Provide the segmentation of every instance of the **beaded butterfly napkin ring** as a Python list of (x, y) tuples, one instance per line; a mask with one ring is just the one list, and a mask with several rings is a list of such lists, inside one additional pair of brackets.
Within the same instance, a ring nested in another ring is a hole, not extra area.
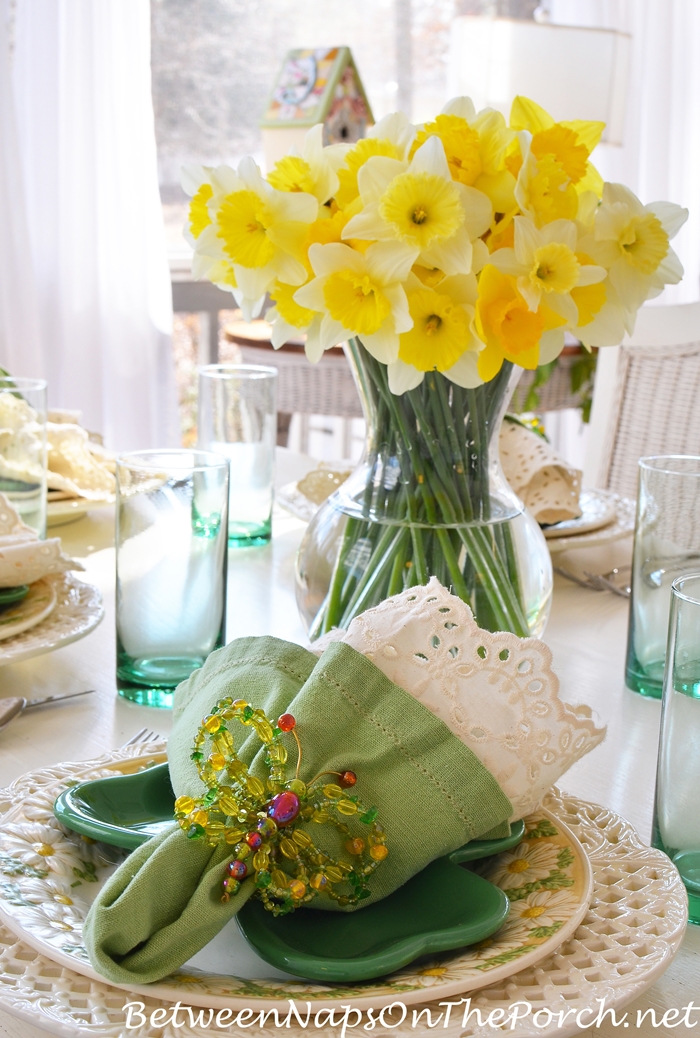
[[(248, 702), (224, 697), (203, 720), (195, 738), (191, 758), (207, 791), (200, 799), (182, 795), (175, 801), (175, 817), (189, 839), (204, 839), (213, 847), (223, 842), (233, 847), (222, 899), (224, 903), (239, 890), (242, 879), (254, 875), (256, 892), (266, 909), (278, 916), (289, 912), (323, 893), (344, 907), (370, 897), (369, 881), (373, 872), (388, 855), (384, 832), (377, 820), (377, 808), (366, 809), (349, 791), (357, 781), (353, 771), (323, 771), (306, 784), (299, 778), (302, 750), (292, 714), (282, 714), (274, 726), (261, 709), (254, 709)], [(225, 721), (233, 719), (254, 730), (263, 744), (268, 774), (266, 782), (250, 774), (246, 765), (239, 759)], [(307, 830), (298, 827), (300, 823), (332, 824), (345, 840), (344, 846), (353, 861), (333, 858), (316, 847)], [(280, 738), (288, 732), (296, 739), (298, 754), (295, 777), (288, 781), (285, 766), (288, 754)], [(348, 822), (353, 818), (369, 829), (366, 835), (352, 835)], [(322, 782), (323, 776), (337, 776), (337, 782)]]

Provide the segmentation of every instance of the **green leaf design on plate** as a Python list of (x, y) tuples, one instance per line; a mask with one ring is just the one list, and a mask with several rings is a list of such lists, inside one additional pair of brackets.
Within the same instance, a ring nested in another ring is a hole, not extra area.
[(538, 822), (536, 826), (529, 830), (525, 835), (525, 839), (531, 840), (538, 839), (545, 837), (550, 837), (559, 835), (558, 831), (552, 823), (547, 818), (541, 818)]
[(559, 929), (563, 926), (563, 921), (558, 921), (548, 927), (537, 927), (532, 929), (531, 936), (540, 939), (547, 938), (552, 936), (557, 933)]
[(95, 865), (91, 862), (87, 862), (81, 859), (81, 863), (84, 867), (84, 870), (74, 866), (72, 870), (75, 876), (86, 882), (98, 882), (98, 878)]
[(16, 885), (11, 883), (0, 884), (0, 896), (3, 899), (16, 906), (29, 907), (37, 907), (36, 904), (27, 900)]
[(16, 876), (20, 875), (31, 878), (45, 879), (49, 873), (48, 869), (43, 870), (27, 864), (12, 855), (0, 853), (0, 872), (9, 876)]
[(517, 948), (509, 950), (485, 960), (483, 962), (474, 964), (474, 968), (482, 971), (486, 971), (497, 966), (510, 962), (520, 957), (537, 946), (533, 944), (527, 944)]

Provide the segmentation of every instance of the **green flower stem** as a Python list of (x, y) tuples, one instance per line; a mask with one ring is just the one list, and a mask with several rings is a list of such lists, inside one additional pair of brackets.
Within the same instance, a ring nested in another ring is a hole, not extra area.
[(432, 573), (472, 606), (483, 625), (524, 635), (529, 633), (522, 602), (513, 537), (507, 522), (490, 524), (488, 448), (494, 424), (498, 420), (512, 365), (505, 365), (493, 381), (475, 390), (462, 389), (437, 372), (428, 372), (421, 386), (398, 397), (389, 391), (387, 367), (368, 355), (360, 343), (352, 339), (348, 347), (356, 362), (358, 383), (369, 417), (367, 456), (368, 478), (357, 503), (361, 517), (349, 517), (321, 616), (314, 624), (315, 630), (326, 632), (336, 626), (345, 627), (356, 614), (405, 588), (427, 583)]

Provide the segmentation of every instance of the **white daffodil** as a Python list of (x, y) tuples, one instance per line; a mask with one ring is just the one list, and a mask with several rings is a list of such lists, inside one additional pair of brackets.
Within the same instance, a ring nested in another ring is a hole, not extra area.
[(208, 180), (213, 193), (206, 206), (212, 223), (202, 228), (195, 240), (195, 261), (192, 268), (200, 276), (221, 273), (223, 263), (231, 266), (239, 299), (251, 310), (258, 304), (271, 284), (277, 279), (290, 284), (302, 285), (307, 278), (303, 246), (308, 227), (318, 216), (318, 200), (307, 192), (279, 191), (266, 182), (255, 162), (249, 156), (241, 161), (236, 171), (224, 165), (210, 171)]
[(456, 97), (448, 102), (434, 121), (418, 128), (417, 144), (421, 145), (431, 135), (438, 136), (442, 141), (450, 171), (454, 180), (482, 191), (489, 197), (496, 212), (504, 213), (513, 210), (516, 204), (514, 199), (515, 177), (505, 166), (506, 152), (516, 136), (514, 131), (509, 129), (502, 114), (494, 109), (484, 109), (478, 115), (469, 97)]
[(337, 193), (339, 182), (336, 169), (340, 156), (323, 146), (323, 123), (318, 123), (305, 134), (301, 155), (288, 155), (279, 160), (268, 175), (267, 180), (273, 187), (284, 192), (303, 192), (313, 195), (320, 204), (324, 204)]
[(412, 273), (405, 283), (409, 312), (413, 322), (412, 328), (400, 335), (398, 359), (388, 366), (389, 385), (392, 392), (399, 395), (419, 385), (428, 371), (437, 370), (461, 386), (472, 389), (482, 383), (478, 370), (478, 353), (485, 347), (473, 330), (473, 319), (478, 291), (476, 277), (472, 275), (458, 275), (444, 278), (433, 285), (426, 284)]
[(540, 230), (529, 217), (515, 217), (514, 248), (500, 248), (491, 255), (490, 262), (503, 273), (516, 277), (517, 288), (532, 312), (537, 312), (544, 294), (548, 306), (574, 327), (578, 322), (578, 309), (570, 293), (574, 289), (593, 285), (604, 280), (607, 274), (605, 268), (589, 262), (582, 263), (577, 252), (577, 229), (574, 221), (558, 220), (545, 224)]
[(403, 285), (417, 256), (417, 250), (398, 242), (381, 242), (370, 246), (363, 254), (343, 244), (310, 245), (309, 258), (316, 277), (294, 293), (294, 301), (299, 305), (322, 314), (318, 336), (307, 340), (306, 350), (310, 360), (317, 361), (325, 350), (346, 341), (351, 335), (360, 337), (366, 349), (380, 362), (390, 364), (398, 358), (400, 333), (408, 330), (412, 324)]
[(608, 269), (610, 282), (624, 308), (633, 313), (648, 299), (660, 294), (666, 284), (676, 284), (682, 279), (683, 267), (669, 243), (687, 219), (688, 210), (669, 202), (654, 202), (646, 206), (624, 185), (605, 183), (602, 201), (595, 214), (592, 234), (581, 240), (580, 247), (592, 256), (595, 261)]
[[(467, 274), (473, 270), (473, 241), (486, 232), (492, 220), (492, 206), (487, 196), (475, 188), (453, 181), (440, 137), (431, 136), (418, 148), (409, 165), (390, 158), (380, 157), (369, 159), (358, 174), (358, 184), (364, 209), (350, 220), (343, 231), (343, 238), (378, 241), (399, 241), (419, 250), (420, 264), (441, 269), (446, 275)], [(485, 256), (479, 249), (479, 262), (483, 263)]]
[(408, 152), (415, 136), (415, 128), (402, 112), (390, 113), (369, 129), (367, 136), (351, 146), (343, 145), (331, 145), (326, 150), (334, 157), (337, 153), (342, 159), (342, 164), (338, 169), (339, 187), (334, 200), (341, 209), (346, 209), (359, 198), (358, 175), (360, 170), (371, 157), (389, 158), (402, 162), (407, 159)]

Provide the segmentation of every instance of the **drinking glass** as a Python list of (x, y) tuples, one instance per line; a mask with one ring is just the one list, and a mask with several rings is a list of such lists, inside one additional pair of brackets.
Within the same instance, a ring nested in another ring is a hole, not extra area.
[(220, 456), (203, 451), (174, 449), (128, 453), (117, 458), (117, 523), (116, 530), (117, 586), (116, 618), (117, 638), (117, 685), (120, 696), (143, 705), (171, 707), (174, 688), (205, 662), (209, 653), (225, 643), (227, 543), (228, 461)]
[(671, 455), (640, 458), (637, 514), (635, 532), (625, 681), (629, 688), (646, 696), (661, 699), (671, 596), (671, 585), (676, 577), (700, 568), (700, 456)]
[(698, 798), (700, 789), (700, 572), (683, 576), (673, 581), (663, 697), (652, 842), (670, 857), (678, 869), (688, 892), (690, 921), (700, 925), (700, 811)]
[(241, 547), (268, 543), (271, 536), (271, 515), (273, 498), (274, 456), (276, 440), (276, 400), (277, 368), (251, 365), (222, 364), (199, 367), (198, 447), (226, 456), (230, 463), (229, 514), (228, 538), (230, 546)]
[(46, 537), (46, 480), (47, 458), (46, 435), (46, 381), (38, 379), (2, 377), (0, 381), (0, 492), (5, 494), (24, 522), (35, 530), (40, 538)]

